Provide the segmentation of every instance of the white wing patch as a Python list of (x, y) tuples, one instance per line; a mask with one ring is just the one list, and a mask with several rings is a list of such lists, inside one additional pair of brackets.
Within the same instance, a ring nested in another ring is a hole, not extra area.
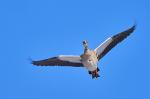
[(100, 45), (93, 51), (95, 51), (97, 56), (103, 52), (108, 45), (112, 42), (112, 38), (111, 37), (107, 39)]
[(81, 63), (81, 57), (80, 56), (68, 55), (59, 55), (58, 58), (63, 61), (66, 61), (76, 63)]

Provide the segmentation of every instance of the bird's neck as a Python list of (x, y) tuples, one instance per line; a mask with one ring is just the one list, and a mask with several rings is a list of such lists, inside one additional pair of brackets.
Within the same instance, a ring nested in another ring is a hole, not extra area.
[(88, 46), (85, 46), (84, 49), (84, 53), (87, 53), (89, 50)]

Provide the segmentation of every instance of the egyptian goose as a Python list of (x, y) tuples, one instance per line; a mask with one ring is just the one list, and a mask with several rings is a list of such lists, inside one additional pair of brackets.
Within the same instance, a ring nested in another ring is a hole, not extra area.
[(87, 41), (83, 41), (84, 51), (84, 53), (83, 54), (79, 56), (71, 55), (59, 55), (59, 56), (46, 59), (42, 60), (34, 61), (32, 61), (32, 64), (38, 66), (64, 66), (81, 67), (86, 67), (88, 71), (88, 73), (92, 75), (92, 78), (98, 78), (99, 76), (98, 72), (99, 70), (98, 65), (98, 61), (104, 56), (114, 47), (120, 42), (122, 41), (128, 36), (135, 30), (136, 25), (133, 25), (132, 27), (126, 30), (111, 37), (110, 37), (107, 39), (95, 49), (94, 50), (90, 50), (88, 47), (88, 43)]

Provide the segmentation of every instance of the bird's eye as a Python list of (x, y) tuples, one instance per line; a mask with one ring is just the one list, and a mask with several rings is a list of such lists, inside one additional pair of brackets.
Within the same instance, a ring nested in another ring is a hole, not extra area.
[(87, 60), (90, 62), (92, 60)]

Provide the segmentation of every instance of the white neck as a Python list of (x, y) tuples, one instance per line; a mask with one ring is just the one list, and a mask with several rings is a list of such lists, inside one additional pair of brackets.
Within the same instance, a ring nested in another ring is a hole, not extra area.
[(86, 44), (83, 44), (84, 48), (84, 53), (85, 53), (89, 50), (87, 42)]

